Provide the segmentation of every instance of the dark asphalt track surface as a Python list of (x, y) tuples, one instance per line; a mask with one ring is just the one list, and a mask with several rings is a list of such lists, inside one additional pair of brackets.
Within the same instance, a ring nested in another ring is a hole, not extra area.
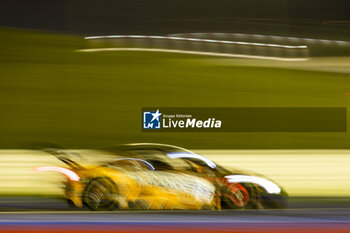
[(4, 212), (0, 213), (0, 224), (15, 224), (19, 223), (50, 224), (103, 224), (134, 223), (215, 223), (239, 223), (243, 224), (258, 223), (339, 223), (350, 224), (350, 209), (346, 208), (325, 209), (319, 208), (317, 209), (301, 209), (279, 210), (242, 210), (216, 211), (119, 211), (101, 212), (79, 211), (72, 212), (62, 211), (48, 211)]
[(60, 199), (17, 197), (1, 197), (0, 202), (0, 232), (50, 232), (54, 233), (69, 232), (83, 232), (87, 233), (94, 232), (165, 232), (240, 232), (299, 232), (350, 232), (350, 203), (348, 199), (334, 198), (320, 199), (308, 198), (292, 199), (289, 209), (279, 210), (234, 210), (212, 211), (120, 211), (94, 212), (83, 209), (71, 209)]
[(0, 197), (0, 224), (25, 223), (90, 223), (94, 223), (98, 224), (103, 223), (145, 223), (198, 223), (202, 222), (209, 223), (239, 223), (243, 224), (256, 223), (343, 223), (350, 224), (350, 201), (346, 198), (325, 198), (321, 199), (313, 198), (298, 198), (291, 199), (289, 209), (277, 210), (234, 210), (212, 211), (122, 211), (94, 212), (83, 209), (74, 209), (68, 208), (65, 202), (61, 199), (32, 197)]

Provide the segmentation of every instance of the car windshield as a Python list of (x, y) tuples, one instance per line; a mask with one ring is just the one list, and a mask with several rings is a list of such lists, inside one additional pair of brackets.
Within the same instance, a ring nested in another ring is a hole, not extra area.
[(142, 159), (149, 162), (154, 166), (156, 170), (192, 170), (191, 166), (188, 162), (188, 160), (200, 166), (205, 167), (209, 167), (215, 170), (216, 164), (210, 160), (189, 150), (179, 147), (170, 145), (150, 143), (136, 143), (134, 144), (127, 144), (113, 147), (107, 150), (114, 154), (123, 157), (130, 157)]
[(106, 165), (113, 168), (121, 168), (131, 170), (155, 170), (155, 167), (150, 163), (144, 160), (136, 158), (125, 158), (121, 157), (123, 158), (117, 158), (107, 163)]
[(148, 162), (157, 170), (190, 170), (191, 166), (184, 160), (180, 159), (179, 155), (190, 154), (195, 154), (188, 150), (178, 147), (159, 144), (144, 144), (131, 144), (118, 146), (111, 149), (109, 151), (118, 156), (123, 157), (130, 157), (134, 158), (141, 159)]

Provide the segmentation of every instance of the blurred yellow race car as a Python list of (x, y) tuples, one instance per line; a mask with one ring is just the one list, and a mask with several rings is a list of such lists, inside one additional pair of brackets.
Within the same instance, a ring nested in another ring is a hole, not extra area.
[(71, 159), (70, 152), (58, 149), (50, 149), (46, 150), (68, 165), (68, 168), (60, 167), (38, 167), (37, 171), (57, 171), (68, 177), (65, 183), (65, 196), (69, 204), (76, 207), (87, 207), (92, 210), (133, 209), (169, 210), (176, 209), (188, 209), (192, 210), (209, 209), (252, 209), (275, 208), (287, 208), (288, 195), (284, 189), (274, 182), (260, 175), (249, 173), (235, 169), (227, 169), (200, 155), (179, 147), (168, 145), (152, 143), (133, 143), (107, 149), (103, 153), (110, 153), (112, 159), (97, 165), (83, 166)]
[(35, 169), (38, 171), (56, 171), (62, 173), (68, 178), (65, 183), (65, 197), (70, 205), (81, 207), (85, 206), (92, 210), (133, 209), (167, 210), (186, 209), (192, 210), (209, 209), (220, 209), (220, 201), (216, 192), (215, 186), (207, 180), (189, 172), (179, 172), (175, 170), (169, 170), (166, 164), (157, 164), (157, 170), (151, 163), (139, 158), (129, 157), (117, 157), (117, 158), (99, 165), (83, 166), (70, 159), (67, 152), (63, 150), (51, 149), (45, 150), (54, 155), (63, 162), (70, 168), (58, 167), (39, 167)]

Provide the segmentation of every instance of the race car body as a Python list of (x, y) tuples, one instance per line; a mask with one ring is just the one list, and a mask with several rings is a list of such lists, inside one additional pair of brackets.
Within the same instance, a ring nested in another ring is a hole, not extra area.
[(219, 165), (201, 155), (192, 152), (192, 151), (179, 147), (170, 145), (151, 143), (135, 143), (133, 144), (121, 145), (106, 150), (115, 154), (143, 159), (155, 164), (160, 164), (168, 170), (175, 170), (182, 173), (191, 172), (195, 175), (211, 182), (216, 187), (216, 193), (220, 199), (220, 208), (227, 209), (250, 209), (254, 208), (258, 209), (269, 208), (287, 208), (288, 193), (282, 187), (275, 182), (268, 179), (261, 175), (236, 169), (229, 169)]
[[(225, 209), (280, 208), (287, 208), (287, 193), (276, 183), (264, 177), (234, 169), (227, 169), (200, 155), (179, 147), (168, 145), (148, 143), (140, 143), (117, 146), (104, 151), (112, 154), (112, 159), (101, 164), (87, 166), (83, 166), (70, 159), (66, 151), (58, 150), (47, 150), (68, 165), (70, 169), (58, 167), (53, 169), (69, 177), (65, 183), (65, 197), (72, 206), (79, 207), (86, 206), (92, 210), (130, 209), (134, 210), (145, 209), (162, 210), (187, 209), (196, 210), (207, 209), (218, 210)], [(38, 170), (45, 171), (45, 168), (37, 168)]]
[[(194, 210), (205, 209), (213, 209), (218, 208), (215, 193), (215, 186), (207, 180), (194, 175), (169, 171), (155, 170), (153, 166), (146, 161), (140, 159), (123, 157), (98, 165), (86, 166), (82, 166), (69, 159), (61, 157), (65, 153), (58, 152), (60, 159), (69, 165), (69, 169), (56, 167), (56, 171), (65, 174), (68, 178), (65, 184), (65, 197), (70, 204), (79, 207), (87, 206), (91, 210), (131, 209), (151, 209), (156, 210), (165, 209), (169, 210), (180, 209), (190, 209)], [(45, 167), (40, 167), (37, 170), (45, 171)]]

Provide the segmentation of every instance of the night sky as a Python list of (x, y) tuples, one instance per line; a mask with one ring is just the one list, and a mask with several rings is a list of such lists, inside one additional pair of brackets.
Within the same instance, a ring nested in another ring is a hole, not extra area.
[[(2, 0), (0, 10), (0, 25), (8, 27), (30, 28), (85, 35), (98, 34), (161, 34), (187, 32), (227, 32), (266, 33), (285, 35), (303, 35), (312, 33), (313, 29), (322, 34), (343, 34), (345, 29), (348, 34), (350, 26), (350, 4), (348, 0), (328, 0), (324, 1), (318, 0), (97, 0)], [(329, 29), (337, 31), (334, 33), (330, 33)]]

